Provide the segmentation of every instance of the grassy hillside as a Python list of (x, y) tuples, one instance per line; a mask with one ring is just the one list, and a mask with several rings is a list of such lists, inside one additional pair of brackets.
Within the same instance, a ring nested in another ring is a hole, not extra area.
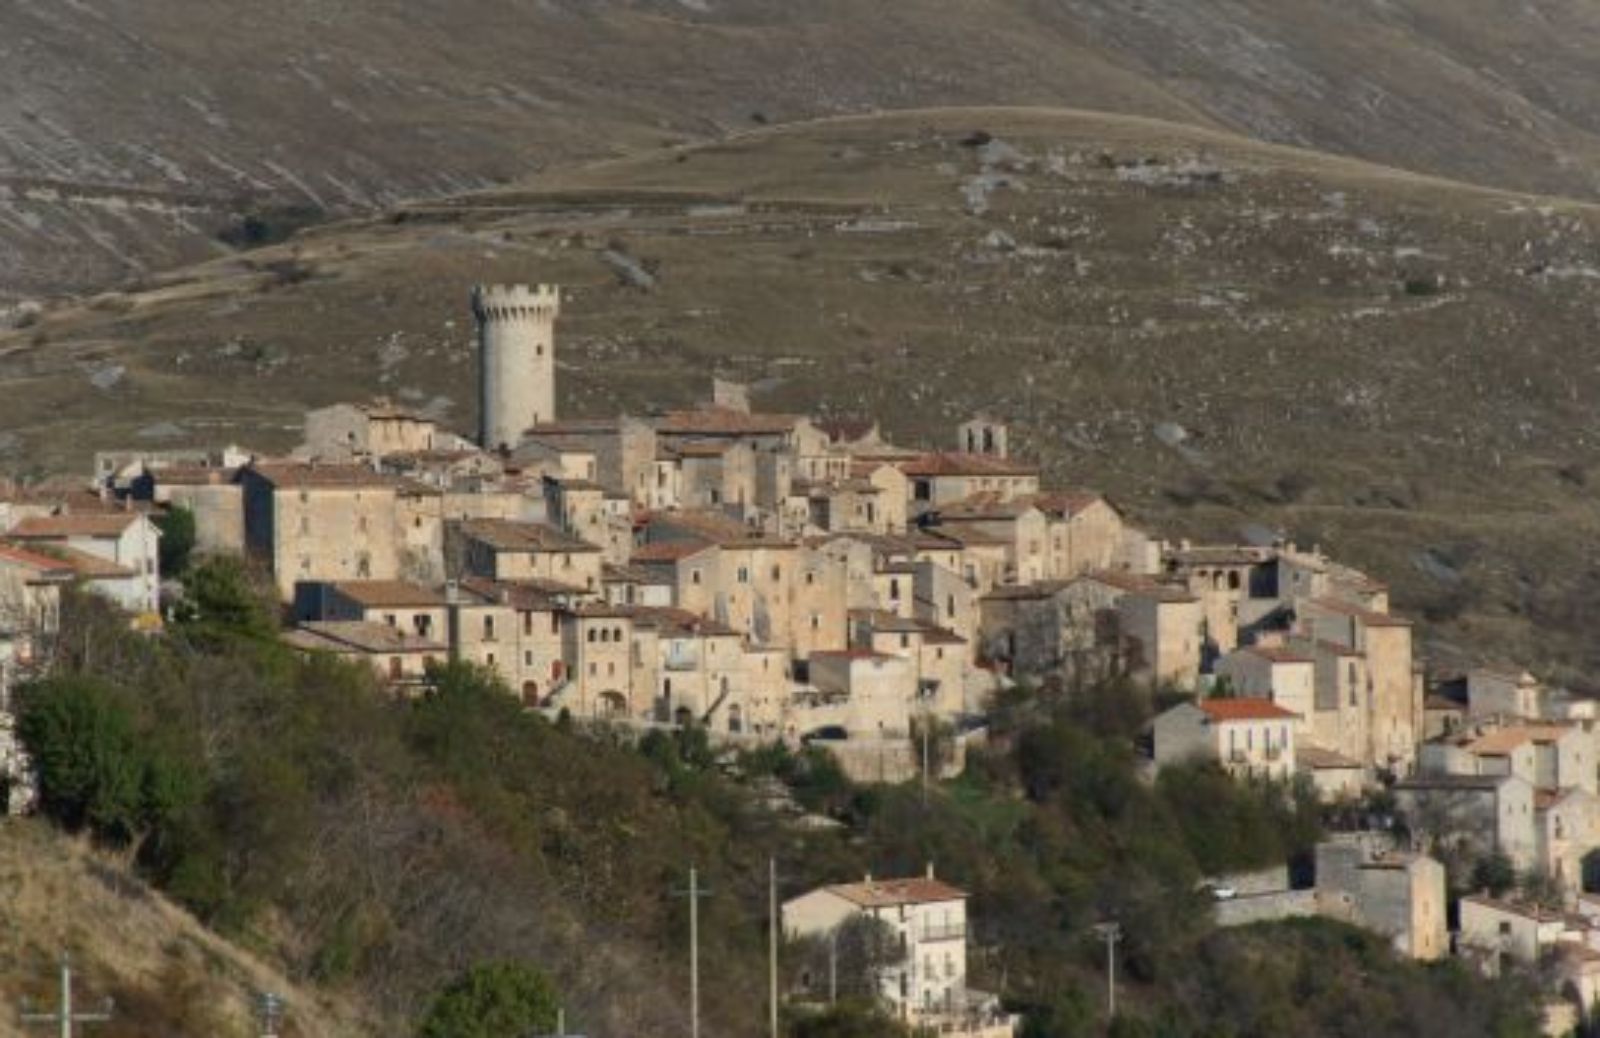
[[(1213, 931), (1201, 877), (1304, 857), (1322, 830), (1317, 808), (1306, 793), (1233, 781), (1218, 768), (1166, 769), (1154, 784), (1141, 777), (1132, 742), (1154, 707), (1142, 690), (1114, 683), (1076, 688), (1047, 680), (996, 702), (989, 746), (971, 755), (963, 778), (931, 787), (853, 787), (825, 753), (768, 748), (730, 758), (713, 753), (700, 731), (630, 740), (622, 731), (580, 731), (526, 712), (503, 685), (465, 665), (436, 672), (437, 691), (417, 701), (394, 700), (364, 667), (290, 655), (235, 566), (221, 562), (192, 575), (195, 615), (160, 636), (135, 635), (98, 600), (70, 598), (59, 656), (49, 679), (23, 689), (20, 729), (40, 765), (43, 812), (62, 825), (121, 849), (157, 886), (318, 992), (357, 994), (373, 1016), (338, 1025), (333, 1034), (409, 1034), (445, 983), (477, 963), (518, 960), (551, 977), (574, 1026), (592, 1034), (675, 1034), (686, 1025), (686, 869), (694, 864), (709, 895), (700, 908), (705, 1035), (760, 1034), (764, 1021), (768, 860), (777, 862), (781, 898), (858, 875), (919, 875), (929, 864), (972, 894), (971, 983), (1031, 1017), (1031, 1038), (1102, 1035), (1102, 955), (1090, 926), (1110, 915), (1125, 925), (1120, 972), (1134, 1035), (1154, 1021), (1172, 1038), (1234, 1034), (1489, 1035), (1516, 1038), (1534, 1031), (1524, 977), (1486, 983), (1455, 962), (1426, 967), (1398, 960), (1387, 940), (1338, 926)], [(94, 979), (128, 985), (179, 959), (166, 945), (124, 944), (120, 930), (83, 935), (111, 964)], [(34, 910), (18, 929), (32, 946), (55, 935), (25, 849), (16, 865)], [(823, 949), (784, 946), (783, 990), (827, 974)], [(169, 1018), (196, 1005), (174, 980), (152, 994)], [(862, 990), (869, 974), (841, 952), (840, 991)], [(217, 1026), (187, 1021), (147, 1033), (211, 1034)], [(793, 1020), (789, 1038), (888, 1031), (815, 1031)], [(300, 990), (294, 1000), (306, 1016), (315, 1000)]]
[[(889, 5), (825, 0), (415, 0), (407, 5), (351, 0), (334, 11), (309, 0), (275, 4), (112, 0), (92, 3), (9, 3), (0, 10), (0, 297), (59, 293), (218, 252), (222, 230), (235, 240), (311, 218), (519, 178), (554, 162), (838, 113), (956, 104), (1062, 105), (1164, 117), (1473, 180), (1532, 190), (1594, 196), (1599, 150), (1591, 55), (1600, 39), (1600, 15), (1579, 0), (1532, 5), (1490, 0), (1356, 0), (1336, 5), (1299, 0), (905, 0)], [(240, 221), (254, 211), (268, 219), (247, 229)]]
[(752, 380), (765, 405), (882, 416), (892, 436), (948, 444), (954, 423), (979, 407), (1007, 416), (1055, 481), (1103, 487), (1146, 523), (1176, 534), (1237, 536), (1242, 528), (1276, 527), (1366, 566), (1395, 584), (1400, 608), (1421, 614), (1441, 658), (1502, 657), (1581, 676), (1596, 653), (1583, 617), (1600, 595), (1600, 574), (1583, 546), (1600, 528), (1592, 502), (1599, 372), (1591, 340), (1600, 294), (1598, 211), (1585, 205), (1479, 189), (1164, 123), (1074, 112), (987, 108), (842, 118), (551, 173), (520, 187), (407, 206), (50, 310), (0, 339), (0, 391), (7, 395), (0, 468), (83, 471), (94, 446), (236, 440), (270, 450), (294, 443), (303, 407), (384, 392), (473, 429), (474, 360), (465, 289), (475, 280), (555, 281), (569, 290), (560, 330), (562, 408), (571, 415), (679, 404), (702, 393), (713, 370)]
[(112, 996), (118, 1008), (113, 1022), (91, 1031), (105, 1038), (163, 1035), (212, 1035), (223, 1038), (255, 1035), (252, 1004), (257, 992), (270, 991), (283, 996), (294, 1011), (284, 1038), (333, 1038), (368, 1032), (372, 1022), (356, 1004), (290, 980), (267, 961), (216, 936), (186, 912), (131, 873), (123, 857), (93, 851), (86, 842), (61, 835), (42, 821), (0, 821), (0, 880), (6, 892), (0, 920), (0, 1037), (17, 1038), (40, 1031), (19, 1027), (14, 1009), (26, 997), (45, 1010), (56, 1004), (56, 961), (63, 947), (73, 951), (80, 1007), (96, 1008), (103, 997)]

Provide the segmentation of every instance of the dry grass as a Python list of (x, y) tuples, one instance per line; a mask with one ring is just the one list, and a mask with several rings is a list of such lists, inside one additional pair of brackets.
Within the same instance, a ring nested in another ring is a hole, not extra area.
[(77, 998), (93, 1002), (111, 994), (118, 1006), (113, 1023), (96, 1026), (91, 1033), (106, 1038), (170, 1038), (176, 1035), (225, 1037), (253, 1035), (250, 1001), (256, 992), (272, 991), (283, 995), (294, 1009), (285, 1037), (330, 1038), (376, 1033), (347, 1002), (296, 984), (258, 957), (221, 939), (129, 873), (121, 864), (53, 831), (43, 822), (12, 820), (0, 822), (0, 925), (0, 1038), (22, 1038), (26, 1034), (16, 1022), (15, 1008), (23, 996), (50, 1007), (56, 997), (55, 964), (61, 948), (71, 949), (81, 975)]
[[(563, 409), (587, 415), (681, 403), (700, 393), (713, 369), (748, 378), (773, 406), (880, 414), (898, 437), (947, 443), (954, 422), (979, 407), (1008, 416), (1057, 481), (1102, 486), (1147, 522), (1172, 532), (1231, 537), (1246, 523), (1284, 528), (1392, 579), (1400, 605), (1435, 619), (1426, 634), (1446, 662), (1491, 655), (1581, 676), (1598, 657), (1581, 616), (1600, 596), (1600, 570), (1582, 547), (1598, 525), (1591, 492), (1600, 368), (1590, 344), (1600, 301), (1600, 222), (1590, 206), (1478, 189), (1159, 122), (1040, 110), (984, 108), (837, 119), (552, 173), (520, 186), (312, 232), (286, 244), (180, 271), (96, 306), (60, 306), (0, 342), (0, 379), (11, 442), (0, 467), (82, 470), (94, 446), (236, 440), (271, 449), (293, 443), (303, 407), (382, 391), (434, 409), (459, 428), (472, 429), (473, 367), (466, 289), (472, 281), (556, 281), (569, 289), (561, 330)], [(652, 263), (660, 277), (650, 292), (624, 285), (602, 255), (611, 248)], [(118, 365), (125, 374), (107, 390), (89, 389), (90, 374)], [(1170, 423), (1190, 438), (1175, 449), (1158, 436)], [(980, 129), (1000, 143), (973, 147)]]

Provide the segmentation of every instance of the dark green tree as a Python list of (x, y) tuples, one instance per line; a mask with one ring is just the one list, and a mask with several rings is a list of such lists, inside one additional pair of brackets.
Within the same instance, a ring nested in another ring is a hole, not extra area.
[(188, 569), (196, 542), (196, 527), (194, 515), (189, 509), (179, 506), (175, 506), (155, 517), (154, 521), (161, 534), (159, 546), (159, 564), (162, 575), (166, 577), (179, 577)]
[(495, 962), (476, 965), (445, 988), (432, 1005), (419, 1030), (419, 1038), (514, 1038), (553, 1030), (557, 1023), (559, 1004), (557, 993), (546, 977), (536, 969), (518, 962)]

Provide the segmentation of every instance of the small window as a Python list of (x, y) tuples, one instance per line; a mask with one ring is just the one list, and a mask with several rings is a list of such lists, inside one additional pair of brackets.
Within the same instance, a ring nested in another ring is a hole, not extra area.
[(493, 616), (485, 616), (483, 619), (483, 639), (492, 641), (495, 637), (495, 625)]
[(749, 571), (747, 567), (742, 566), (738, 568), (737, 575), (738, 583), (745, 584), (749, 583)]

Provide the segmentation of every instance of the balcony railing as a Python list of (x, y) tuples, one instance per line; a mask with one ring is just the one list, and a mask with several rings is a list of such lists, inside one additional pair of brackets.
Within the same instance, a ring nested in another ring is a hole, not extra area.
[(927, 924), (918, 931), (917, 935), (918, 941), (964, 940), (966, 936), (966, 927), (964, 923), (948, 923), (946, 924)]

